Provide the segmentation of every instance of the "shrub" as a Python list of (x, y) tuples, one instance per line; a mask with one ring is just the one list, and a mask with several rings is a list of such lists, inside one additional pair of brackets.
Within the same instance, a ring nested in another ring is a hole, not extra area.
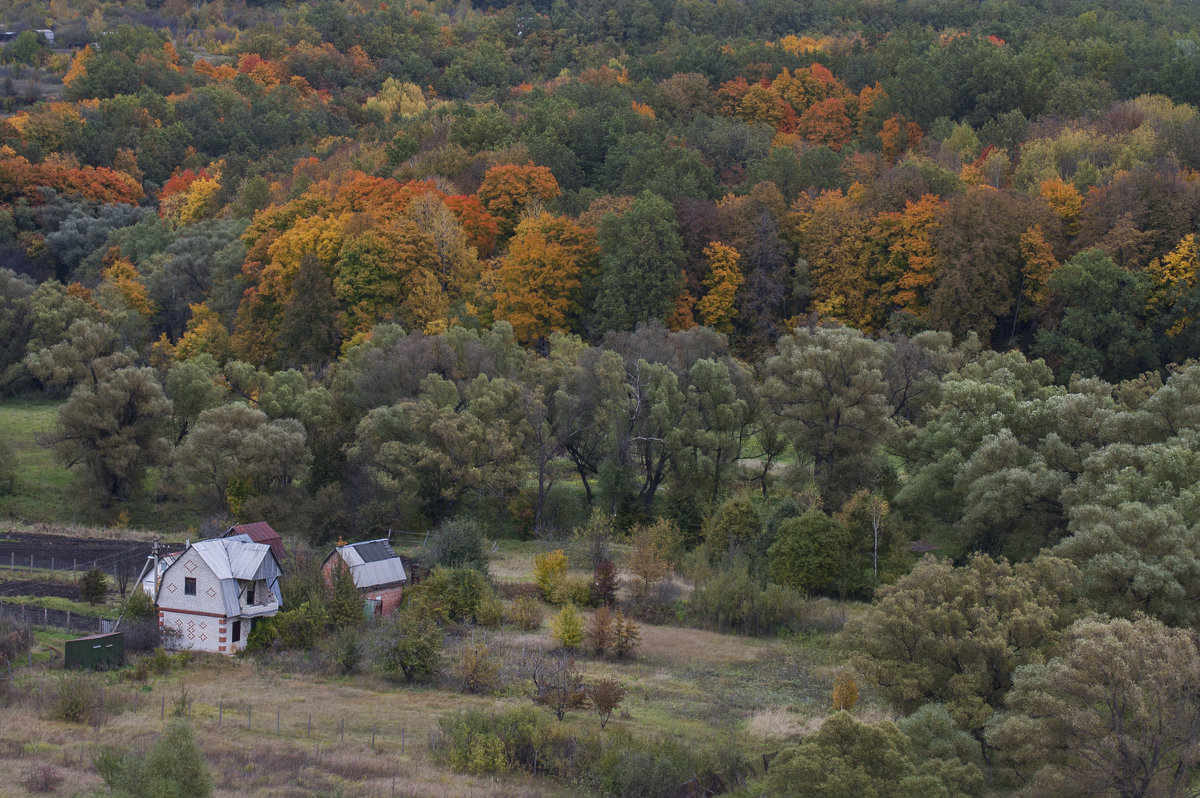
[(22, 780), (22, 785), (31, 793), (50, 793), (55, 792), (63, 781), (62, 775), (53, 767), (47, 764), (36, 764), (27, 771), (25, 776)]
[(614, 533), (612, 516), (596, 508), (585, 524), (576, 529), (573, 535), (572, 555), (590, 565), (593, 570), (602, 562), (611, 558), (611, 545)]
[(102, 603), (105, 599), (109, 590), (107, 576), (99, 568), (93, 568), (80, 577), (79, 584), (79, 593), (81, 601), (94, 605)]
[(17, 660), (20, 657), (26, 656), (33, 644), (33, 636), (29, 627), (20, 625), (10, 619), (0, 618), (0, 665)]
[(96, 758), (95, 764), (106, 784), (116, 793), (134, 798), (159, 798), (166, 795), (175, 798), (204, 798), (212, 793), (213, 783), (206, 759), (195, 742), (190, 724), (182, 719), (176, 718), (169, 721), (163, 731), (144, 757), (112, 747), (103, 747)]
[(649, 527), (641, 527), (634, 536), (629, 560), (628, 569), (633, 577), (631, 589), (635, 603), (645, 603), (649, 600), (656, 585), (668, 577), (672, 571), (672, 565), (660, 552), (660, 541), (657, 540), (653, 529)]
[(122, 616), (128, 621), (151, 620), (157, 620), (157, 609), (152, 598), (140, 589), (136, 589), (122, 602), (121, 611)]
[(568, 575), (562, 584), (559, 603), (564, 604), (570, 603), (579, 606), (592, 606), (592, 578), (580, 575)]
[(16, 486), (16, 470), (14, 466), (16, 461), (13, 452), (11, 443), (6, 436), (0, 438), (0, 496), (12, 493)]
[(481, 626), (491, 629), (499, 628), (503, 622), (504, 610), (503, 605), (499, 599), (493, 594), (484, 597), (479, 603), (476, 609), (475, 620)]
[(327, 614), (322, 607), (305, 602), (291, 609), (282, 610), (272, 617), (255, 620), (247, 640), (246, 651), (251, 652), (269, 649), (273, 650), (286, 649), (311, 649), (317, 646), (327, 627)]
[(634, 654), (640, 638), (639, 626), (631, 619), (619, 611), (614, 617), (613, 628), (613, 649), (619, 659), (631, 658)]
[(615, 565), (611, 560), (606, 559), (598, 563), (594, 570), (591, 588), (592, 602), (597, 605), (610, 605), (615, 604), (618, 587), (618, 571)]
[(56, 682), (55, 691), (57, 700), (55, 713), (58, 718), (71, 722), (86, 723), (99, 723), (103, 711), (101, 689), (100, 685), (92, 675), (81, 672), (73, 671), (61, 674)]
[(551, 603), (561, 603), (562, 588), (566, 578), (568, 564), (566, 555), (561, 548), (535, 556), (534, 564), (534, 578), (541, 591), (543, 599)]
[(856, 682), (845, 670), (838, 672), (835, 677), (832, 695), (832, 704), (834, 711), (852, 711), (857, 703), (859, 692)]
[(734, 497), (725, 501), (712, 516), (706, 526), (706, 544), (711, 554), (731, 553), (738, 548), (744, 548), (759, 536), (763, 527), (762, 519), (752, 502), (744, 497)]
[(601, 678), (588, 687), (587, 691), (591, 706), (599, 717), (602, 729), (605, 727), (613, 712), (622, 701), (626, 693), (625, 688), (616, 680), (609, 678)]
[(484, 528), (475, 520), (468, 518), (456, 518), (444, 522), (433, 530), (428, 541), (429, 563), (449, 568), (472, 568), (486, 575), (489, 567), (489, 561)]
[(450, 569), (438, 567), (423, 581), (409, 591), (410, 604), (417, 611), (428, 614), (442, 622), (478, 622), (481, 603), (495, 597), (485, 577), (478, 570), (467, 568)]
[(799, 632), (808, 613), (808, 603), (803, 595), (794, 590), (773, 584), (764, 586), (752, 577), (744, 566), (734, 570), (706, 574), (688, 599), (686, 612), (689, 618), (698, 625), (725, 633), (732, 632), (756, 636), (770, 636), (786, 632)]
[(494, 688), (498, 681), (500, 662), (491, 646), (486, 643), (469, 643), (463, 646), (451, 670), (451, 677), (464, 692), (475, 694), (488, 692)]
[(551, 637), (565, 650), (573, 652), (579, 647), (583, 639), (583, 622), (578, 612), (573, 604), (567, 604), (551, 622)]
[(359, 631), (351, 626), (342, 630), (332, 638), (330, 649), (330, 658), (342, 675), (350, 675), (356, 673), (360, 665), (363, 655), (363, 649)]
[(587, 628), (587, 644), (596, 656), (600, 656), (613, 646), (613, 621), (612, 612), (607, 605), (599, 607), (593, 614)]
[(542, 604), (536, 599), (529, 596), (519, 596), (512, 604), (508, 614), (511, 622), (523, 631), (529, 632), (539, 629), (544, 619), (544, 612)]
[(552, 656), (534, 655), (525, 659), (520, 666), (521, 675), (532, 683), (533, 690), (531, 696), (534, 703), (549, 708), (561, 723), (568, 710), (586, 706), (588, 697), (582, 674), (576, 666), (574, 659), (565, 653)]
[(428, 616), (407, 610), (396, 615), (380, 629), (375, 639), (375, 666), (384, 673), (394, 675), (402, 674), (408, 683), (433, 677), (440, 668), (444, 635), (440, 627)]

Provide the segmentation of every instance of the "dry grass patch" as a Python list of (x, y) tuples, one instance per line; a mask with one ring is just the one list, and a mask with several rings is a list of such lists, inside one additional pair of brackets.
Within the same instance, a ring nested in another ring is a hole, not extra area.
[(691, 664), (699, 662), (715, 664), (752, 661), (758, 658), (770, 644), (759, 640), (693, 629), (645, 624), (640, 624), (641, 639), (637, 651), (637, 656), (658, 662), (682, 664)]
[(745, 723), (745, 730), (751, 736), (765, 741), (782, 742), (805, 736), (818, 730), (824, 718), (805, 717), (786, 708), (767, 708), (754, 713)]

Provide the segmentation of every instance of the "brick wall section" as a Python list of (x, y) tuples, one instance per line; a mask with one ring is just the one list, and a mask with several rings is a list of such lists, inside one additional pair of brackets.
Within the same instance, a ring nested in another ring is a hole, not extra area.
[[(379, 599), (382, 603), (381, 614), (386, 617), (394, 613), (400, 606), (403, 590), (403, 585), (380, 589), (360, 589), (359, 593), (365, 599)], [(333, 567), (346, 567), (340, 557), (336, 555), (329, 558), (323, 565), (323, 573), (327, 585), (332, 589)]]

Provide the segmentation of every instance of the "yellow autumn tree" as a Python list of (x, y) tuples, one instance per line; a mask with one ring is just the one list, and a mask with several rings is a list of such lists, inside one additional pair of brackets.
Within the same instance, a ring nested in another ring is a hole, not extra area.
[(935, 281), (936, 267), (933, 236), (943, 205), (937, 196), (926, 194), (916, 201), (907, 201), (904, 211), (882, 213), (877, 216), (875, 228), (871, 232), (872, 238), (884, 240), (887, 248), (887, 271), (895, 288), (892, 300), (899, 308), (918, 318), (927, 318), (929, 297)]
[(556, 216), (543, 212), (525, 219), (517, 226), (507, 252), (491, 277), (496, 319), (505, 319), (511, 323), (518, 340), (530, 341), (547, 336), (554, 331), (569, 331), (582, 312), (582, 281), (596, 272), (599, 250), (594, 228), (580, 225), (565, 217)]
[(731, 333), (733, 329), (732, 321), (736, 315), (735, 297), (739, 288), (745, 280), (739, 265), (741, 256), (737, 249), (714, 240), (706, 246), (703, 253), (709, 265), (709, 273), (704, 280), (704, 284), (708, 291), (696, 304), (702, 323), (720, 332)]
[(181, 362), (203, 353), (208, 353), (221, 362), (227, 360), (232, 352), (229, 332), (221, 321), (217, 313), (202, 302), (188, 305), (191, 313), (184, 336), (180, 340), (175, 350), (175, 356)]
[(1022, 258), (1022, 298), (1026, 304), (1024, 316), (1034, 308), (1042, 305), (1048, 298), (1046, 286), (1050, 277), (1059, 265), (1040, 225), (1035, 225), (1021, 234), (1019, 241), (1019, 246)]
[[(1151, 307), (1161, 313), (1167, 311), (1178, 297), (1195, 291), (1200, 273), (1200, 248), (1197, 244), (1195, 234), (1187, 234), (1172, 251), (1150, 263), (1147, 270), (1154, 284), (1150, 299)], [(1188, 315), (1175, 320), (1166, 331), (1167, 336), (1177, 336), (1192, 323), (1193, 319)]]
[(1058, 177), (1042, 182), (1040, 186), (1040, 195), (1063, 222), (1063, 230), (1068, 236), (1075, 237), (1080, 231), (1080, 217), (1082, 210), (1083, 200), (1078, 190), (1074, 185)]
[(155, 305), (150, 299), (146, 288), (133, 263), (127, 259), (118, 257), (101, 271), (102, 284), (110, 286), (120, 295), (128, 307), (145, 316), (151, 316), (155, 311)]

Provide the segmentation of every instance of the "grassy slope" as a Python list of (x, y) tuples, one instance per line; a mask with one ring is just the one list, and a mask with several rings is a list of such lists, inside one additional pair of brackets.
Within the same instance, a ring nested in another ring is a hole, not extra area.
[[(112, 711), (99, 731), (53, 719), (50, 707), (60, 674), (47, 663), (16, 668), (16, 699), (6, 703), (0, 690), (0, 797), (26, 794), (21, 784), (35, 765), (47, 764), (63, 775), (72, 795), (101, 785), (90, 762), (102, 742), (146, 748), (162, 725), (159, 714), (185, 691), (191, 699), (198, 740), (210, 761), (221, 795), (444, 795), (479, 794), (525, 796), (562, 794), (568, 790), (558, 781), (515, 774), (492, 780), (450, 772), (430, 753), (430, 734), (436, 731), (438, 717), (455, 710), (527, 705), (528, 699), (516, 683), (487, 696), (463, 695), (448, 688), (414, 687), (389, 682), (372, 673), (335, 679), (307, 673), (300, 660), (266, 669), (250, 661), (199, 658), (187, 668), (138, 684), (119, 674), (101, 675)], [(777, 750), (786, 737), (813, 726), (825, 715), (837, 662), (826, 635), (795, 639), (760, 640), (679, 627), (643, 625), (639, 656), (632, 662), (581, 659), (589, 679), (609, 675), (622, 681), (630, 692), (611, 722), (639, 732), (658, 733), (705, 745), (721, 745), (733, 738), (750, 756)], [(503, 581), (528, 581), (532, 556), (546, 544), (504, 542), (493, 555), (495, 573)], [(509, 673), (524, 651), (548, 647), (547, 624), (531, 635), (511, 629), (483, 633), (498, 649)], [(39, 631), (38, 661), (61, 647), (63, 635)], [(580, 727), (597, 727), (595, 716), (576, 712), (565, 721)], [(42, 684), (43, 706), (36, 704), (36, 685)], [(873, 702), (867, 695), (862, 709), (871, 714)], [(274, 733), (278, 708), (280, 733)], [(338, 731), (345, 723), (345, 741)]]
[(55, 460), (53, 453), (36, 442), (36, 435), (49, 433), (53, 428), (59, 403), (48, 401), (6, 400), (0, 404), (0, 438), (8, 442), (15, 462), (16, 482), (14, 490), (10, 495), (0, 495), (0, 516), (18, 517), (36, 521), (50, 521), (72, 518), (75, 514), (67, 499), (67, 492), (74, 476)]

